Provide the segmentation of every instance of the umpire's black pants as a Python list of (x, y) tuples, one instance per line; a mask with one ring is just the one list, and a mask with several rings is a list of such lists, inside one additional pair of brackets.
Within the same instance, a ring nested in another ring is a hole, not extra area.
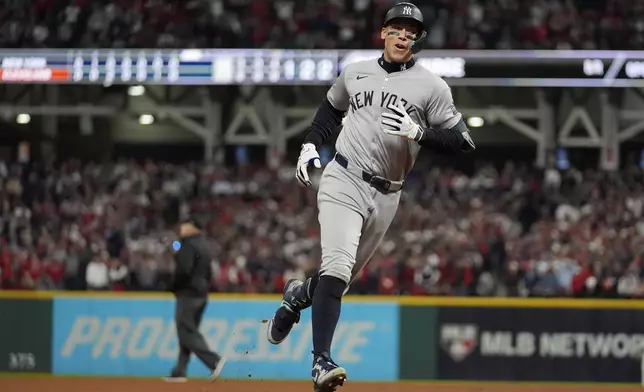
[(186, 372), (191, 353), (193, 353), (210, 369), (214, 369), (221, 357), (218, 354), (210, 350), (205, 339), (199, 330), (200, 323), (207, 304), (207, 298), (199, 298), (178, 296), (176, 301), (175, 320), (179, 344), (179, 354), (177, 366), (174, 370), (174, 373), (185, 374)]

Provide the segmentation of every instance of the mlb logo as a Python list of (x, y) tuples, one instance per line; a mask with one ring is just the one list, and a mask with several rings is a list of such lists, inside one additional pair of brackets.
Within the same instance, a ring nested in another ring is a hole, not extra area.
[(471, 324), (442, 324), (440, 332), (440, 345), (453, 360), (457, 362), (461, 361), (468, 357), (475, 349), (478, 344), (478, 326)]

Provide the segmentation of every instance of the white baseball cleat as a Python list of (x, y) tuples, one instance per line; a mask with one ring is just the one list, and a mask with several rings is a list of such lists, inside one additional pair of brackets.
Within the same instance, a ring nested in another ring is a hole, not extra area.
[(221, 357), (221, 358), (214, 369), (208, 379), (212, 382), (219, 378), (219, 377), (225, 366), (227, 360), (225, 357)]

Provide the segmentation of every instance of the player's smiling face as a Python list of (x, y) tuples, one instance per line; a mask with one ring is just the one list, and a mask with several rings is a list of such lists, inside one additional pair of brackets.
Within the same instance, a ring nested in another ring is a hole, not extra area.
[(405, 62), (410, 60), (412, 56), (411, 47), (412, 43), (416, 40), (420, 32), (417, 26), (413, 24), (401, 22), (399, 23), (394, 22), (384, 27), (381, 32), (381, 37), (385, 42), (385, 60), (392, 62)]

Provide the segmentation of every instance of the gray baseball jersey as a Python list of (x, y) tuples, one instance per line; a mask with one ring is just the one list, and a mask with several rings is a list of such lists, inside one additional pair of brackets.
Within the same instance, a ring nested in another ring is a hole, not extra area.
[(393, 73), (388, 73), (374, 60), (367, 60), (348, 65), (327, 93), (327, 98), (336, 109), (348, 112), (343, 129), (337, 140), (336, 149), (350, 161), (367, 171), (397, 181), (402, 180), (413, 166), (420, 148), (417, 142), (383, 133), (380, 121), (382, 113), (387, 110), (387, 104), (395, 104), (401, 99), (411, 118), (423, 128), (448, 129), (456, 125), (461, 120), (461, 114), (455, 109), (450, 88), (445, 81), (417, 63), (408, 69)]
[[(443, 80), (417, 63), (411, 67), (401, 66), (397, 72), (388, 72), (380, 65), (378, 60), (369, 60), (347, 65), (327, 94), (327, 99), (337, 109), (347, 112), (342, 129), (336, 143), (336, 150), (348, 160), (351, 166), (396, 182), (403, 180), (415, 163), (420, 147), (416, 141), (388, 134), (382, 130), (381, 114), (388, 110), (387, 105), (401, 101), (412, 119), (422, 127), (431, 127), (435, 129), (448, 129), (456, 125), (462, 117), (454, 105), (450, 88)], [(359, 177), (333, 161), (327, 165), (321, 178), (318, 193), (319, 222), (321, 227), (322, 275), (331, 275), (350, 283), (365, 266), (377, 248), (393, 220), (399, 203), (401, 192), (386, 194), (380, 193)]]

